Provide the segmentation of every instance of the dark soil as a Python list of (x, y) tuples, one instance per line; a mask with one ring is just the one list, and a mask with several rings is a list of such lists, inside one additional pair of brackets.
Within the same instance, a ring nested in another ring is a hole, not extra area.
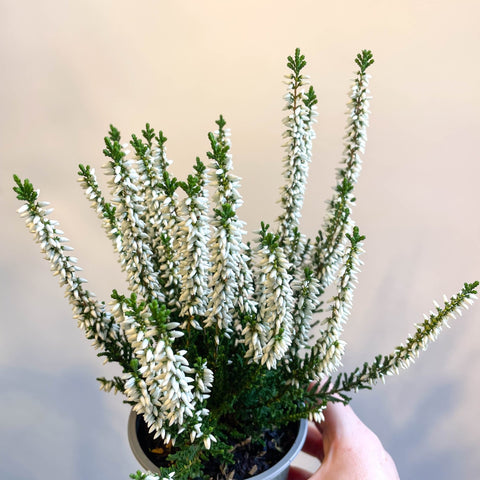
[[(204, 473), (214, 480), (243, 480), (263, 472), (280, 461), (294, 443), (298, 430), (298, 425), (292, 424), (282, 429), (264, 432), (262, 444), (254, 444), (249, 438), (240, 443), (234, 441), (230, 442), (232, 446), (232, 452), (236, 463), (230, 467), (222, 466), (213, 458), (205, 464)], [(140, 445), (147, 456), (154, 464), (160, 467), (168, 466), (167, 456), (173, 451), (165, 446), (160, 438), (154, 439), (152, 434), (150, 434), (142, 416), (137, 416), (136, 427)]]

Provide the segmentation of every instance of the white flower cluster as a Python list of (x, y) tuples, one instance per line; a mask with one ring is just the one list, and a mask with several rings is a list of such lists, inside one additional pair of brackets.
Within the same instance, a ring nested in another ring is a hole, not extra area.
[[(305, 89), (309, 84), (308, 76), (299, 75), (297, 71), (292, 70), (286, 81), (288, 90), (285, 98), (286, 102), (285, 109), (288, 113), (283, 122), (286, 127), (283, 136), (287, 141), (284, 146), (286, 154), (283, 161), (284, 165), (283, 175), (285, 182), (281, 190), (281, 197), (282, 213), (277, 220), (279, 224), (278, 229), (282, 246), (286, 246), (288, 259), (294, 268), (302, 265), (305, 249), (305, 236), (299, 233), (298, 229), (303, 205), (309, 167), (312, 156), (312, 142), (315, 137), (315, 132), (313, 128), (317, 114), (316, 105), (317, 100), (312, 86), (306, 93)], [(305, 317), (304, 329), (308, 329), (308, 322)], [(302, 57), (296, 57), (296, 62), (303, 61)], [(295, 275), (302, 274), (300, 270)]]
[(363, 252), (362, 243), (363, 237), (358, 237), (358, 229), (354, 228), (354, 235), (350, 237), (350, 244), (345, 250), (341, 258), (341, 267), (338, 273), (337, 293), (330, 301), (330, 313), (323, 322), (321, 332), (307, 357), (310, 361), (314, 359), (315, 368), (311, 370), (316, 381), (332, 374), (341, 364), (341, 360), (344, 354), (345, 342), (340, 339), (343, 331), (343, 327), (349, 317), (353, 303), (353, 293), (358, 280), (357, 275), (360, 271), (361, 262), (359, 255)]
[[(205, 321), (205, 327), (216, 326), (218, 330), (228, 335), (232, 333), (233, 314), (237, 289), (234, 274), (235, 260), (239, 253), (236, 244), (232, 242), (229, 230), (225, 224), (228, 220), (223, 223), (221, 219), (215, 218), (211, 221), (214, 232), (210, 243), (211, 261), (209, 288), (212, 293), (210, 299), (208, 306), (208, 314)], [(217, 336), (215, 341), (219, 342), (219, 337)]]
[(134, 476), (130, 476), (136, 480), (173, 480), (175, 476), (175, 472), (171, 472), (166, 475), (168, 476), (161, 476), (151, 472), (145, 473), (137, 472), (138, 473)]
[(245, 343), (253, 346), (249, 349), (254, 353), (253, 360), (265, 365), (270, 369), (276, 367), (277, 361), (285, 357), (286, 353), (292, 342), (293, 325), (292, 306), (294, 304), (291, 283), (291, 277), (288, 273), (288, 261), (282, 249), (278, 244), (278, 239), (271, 234), (266, 234), (258, 251), (258, 302), (259, 306), (258, 317), (258, 322), (262, 327), (261, 333), (253, 338), (253, 334), (247, 326), (245, 330)]
[(314, 276), (312, 271), (307, 269), (303, 274), (302, 279), (294, 279), (292, 283), (292, 287), (296, 300), (293, 315), (292, 352), (295, 355), (308, 345), (312, 324), (312, 319), (315, 312), (319, 305), (320, 299), (319, 283), (318, 279)]
[(350, 100), (348, 104), (348, 120), (346, 128), (346, 136), (344, 146), (343, 161), (344, 167), (339, 169), (335, 197), (330, 201), (324, 225), (325, 236), (316, 247), (316, 251), (318, 268), (316, 273), (321, 282), (320, 288), (323, 292), (337, 277), (337, 270), (341, 264), (341, 258), (347, 232), (351, 234), (354, 224), (349, 214), (354, 206), (355, 202), (353, 191), (353, 187), (356, 183), (361, 169), (362, 159), (360, 155), (364, 153), (367, 136), (367, 129), (369, 122), (369, 91), (368, 87), (370, 76), (361, 69), (357, 73), (351, 89)]
[[(107, 344), (115, 343), (120, 350), (124, 348), (119, 327), (113, 320), (110, 313), (106, 310), (104, 305), (97, 300), (95, 294), (82, 286), (88, 281), (76, 274), (83, 269), (77, 266), (77, 258), (70, 255), (73, 248), (67, 245), (68, 239), (63, 236), (64, 232), (58, 228), (59, 223), (54, 220), (49, 220), (49, 216), (53, 210), (49, 207), (49, 202), (43, 202), (36, 200), (25, 204), (17, 210), (25, 220), (27, 227), (34, 235), (36, 242), (40, 244), (41, 250), (50, 264), (53, 275), (58, 276), (60, 285), (66, 288), (66, 296), (73, 308), (74, 316), (80, 328), (84, 329), (88, 338), (94, 341), (93, 346), (97, 349), (104, 349)], [(40, 195), (37, 189), (35, 198)]]
[[(232, 167), (232, 157), (230, 153), (229, 130), (224, 128), (224, 120), (221, 116), (218, 122), (219, 130), (210, 136), (212, 151), (209, 156), (212, 160), (211, 169), (211, 182), (214, 188), (213, 203), (215, 207), (211, 223), (213, 232), (209, 245), (211, 262), (209, 287), (212, 293), (205, 322), (206, 327), (214, 326), (225, 335), (231, 335), (234, 329), (241, 330), (239, 319), (234, 315), (237, 305), (242, 313), (254, 314), (256, 310), (256, 305), (253, 299), (253, 279), (251, 271), (247, 264), (246, 247), (242, 239), (244, 233), (244, 222), (238, 218), (236, 211), (243, 203), (239, 191), (239, 179), (231, 173)], [(217, 344), (219, 340), (218, 334), (216, 338)]]
[(348, 376), (346, 374), (341, 383), (340, 390), (347, 391), (356, 391), (361, 388), (371, 388), (380, 378), (384, 383), (387, 376), (398, 374), (401, 369), (406, 369), (412, 364), (422, 351), (426, 350), (429, 344), (435, 340), (445, 325), (448, 327), (448, 320), (462, 314), (462, 309), (467, 309), (477, 297), (475, 288), (479, 285), (477, 281), (472, 284), (465, 284), (462, 290), (456, 295), (449, 299), (444, 295), (444, 303), (443, 307), (434, 301), (436, 312), (430, 311), (428, 315), (424, 315), (424, 321), (416, 326), (416, 331), (413, 335), (409, 335), (406, 342), (397, 347), (392, 354), (384, 356), (378, 355), (371, 364), (365, 363), (362, 369), (358, 368)]
[[(147, 145), (142, 145), (141, 141), (134, 136), (133, 146), (137, 147), (135, 156), (138, 174), (139, 194), (142, 199), (145, 206), (145, 210), (143, 218), (145, 225), (145, 231), (150, 241), (154, 259), (157, 260), (157, 252), (160, 244), (161, 224), (161, 216), (160, 212), (162, 203), (160, 191), (163, 180), (162, 176), (164, 169), (171, 163), (166, 157), (165, 151), (162, 144), (153, 145), (150, 139)], [(147, 123), (147, 132), (149, 132), (149, 126)]]
[(201, 428), (201, 420), (209, 411), (203, 408), (199, 410), (195, 407), (206, 399), (212, 385), (213, 374), (204, 364), (198, 373), (189, 366), (185, 350), (174, 351), (173, 345), (176, 339), (182, 337), (184, 333), (178, 330), (179, 322), (164, 323), (161, 328), (153, 324), (152, 319), (159, 315), (150, 307), (144, 306), (141, 312), (133, 312), (122, 301), (113, 301), (112, 310), (123, 329), (128, 340), (133, 349), (139, 367), (125, 376), (125, 393), (127, 400), (134, 403), (134, 409), (138, 414), (142, 414), (151, 431), (168, 443), (175, 443), (175, 435), (185, 430), (182, 426), (187, 417), (196, 418), (196, 424), (191, 434), (193, 438), (202, 436)]
[(472, 305), (474, 300), (478, 299), (475, 294), (466, 294), (462, 292), (449, 299), (444, 294), (443, 298), (444, 304), (443, 308), (435, 301), (433, 302), (435, 307), (435, 312), (431, 310), (429, 313), (424, 315), (424, 322), (416, 325), (416, 331), (414, 335), (409, 335), (405, 345), (399, 345), (393, 354), (389, 356), (382, 366), (382, 374), (381, 379), (384, 380), (385, 375), (399, 374), (399, 368), (408, 368), (415, 360), (419, 355), (421, 351), (425, 351), (431, 342), (435, 341), (444, 326), (449, 327), (448, 322), (449, 318), (454, 319), (458, 316), (462, 316), (462, 309), (467, 309)]
[(206, 313), (209, 295), (208, 274), (210, 263), (208, 245), (210, 234), (208, 212), (208, 204), (207, 189), (205, 188), (206, 180), (202, 175), (198, 183), (191, 186), (186, 198), (181, 202), (180, 209), (182, 219), (179, 226), (180, 237), (183, 241), (179, 250), (179, 270), (182, 275), (180, 283), (180, 294), (179, 301), (181, 305), (180, 315), (187, 317), (186, 323), (182, 327), (190, 326), (197, 329), (203, 328), (195, 317)]
[(294, 238), (294, 231), (299, 225), (304, 199), (305, 191), (312, 154), (312, 142), (315, 137), (315, 132), (313, 128), (317, 114), (316, 105), (316, 99), (312, 88), (308, 91), (310, 96), (305, 92), (305, 88), (308, 84), (308, 77), (291, 73), (287, 78), (288, 91), (285, 97), (286, 103), (285, 109), (288, 113), (283, 122), (286, 128), (283, 135), (287, 142), (284, 146), (286, 153), (284, 160), (284, 174), (285, 183), (281, 190), (281, 203), (283, 211), (278, 220), (279, 224), (279, 233), (284, 243), (292, 243)]
[(159, 273), (163, 286), (163, 290), (167, 304), (172, 309), (179, 310), (179, 304), (178, 297), (182, 275), (179, 270), (178, 257), (175, 252), (179, 249), (181, 240), (179, 228), (178, 196), (175, 190), (175, 179), (171, 179), (167, 172), (164, 172), (165, 180), (169, 184), (164, 186), (164, 190), (161, 194), (160, 199), (160, 241), (158, 245), (158, 254), (160, 269)]
[(86, 196), (91, 202), (91, 207), (95, 210), (103, 225), (105, 231), (107, 235), (111, 240), (115, 251), (121, 254), (122, 250), (122, 241), (121, 232), (118, 226), (116, 219), (113, 214), (112, 206), (106, 202), (100, 190), (96, 177), (95, 169), (88, 166), (87, 167), (81, 166), (81, 175), (78, 179), (83, 189)]
[(147, 210), (145, 198), (139, 187), (139, 178), (136, 167), (139, 161), (127, 158), (130, 152), (125, 144), (120, 154), (112, 156), (112, 160), (105, 164), (104, 168), (110, 177), (109, 184), (111, 188), (113, 198), (112, 203), (116, 208), (118, 223), (121, 230), (123, 247), (122, 251), (121, 264), (127, 274), (131, 291), (137, 292), (143, 296), (162, 299), (163, 295), (160, 289), (158, 274), (153, 262), (153, 252), (147, 232), (145, 214)]

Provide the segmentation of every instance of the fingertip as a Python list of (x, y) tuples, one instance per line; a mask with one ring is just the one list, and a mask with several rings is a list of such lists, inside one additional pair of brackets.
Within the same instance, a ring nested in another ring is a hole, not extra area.
[(288, 480), (307, 480), (312, 477), (312, 473), (299, 467), (291, 466), (289, 470), (288, 476)]
[(343, 426), (351, 424), (352, 422), (356, 422), (358, 418), (351, 407), (338, 402), (339, 403), (329, 403), (324, 411), (324, 421), (320, 425), (320, 429), (323, 433), (323, 430), (331, 428), (335, 429)]
[(316, 458), (322, 461), (324, 457), (323, 437), (317, 425), (313, 422), (309, 422), (308, 427), (308, 431), (307, 435), (306, 440), (302, 449), (303, 452)]

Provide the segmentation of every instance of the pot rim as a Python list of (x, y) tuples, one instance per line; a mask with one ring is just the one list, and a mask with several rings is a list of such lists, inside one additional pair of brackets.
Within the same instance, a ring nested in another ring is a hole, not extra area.
[(299, 422), (299, 426), (297, 436), (293, 444), (280, 461), (265, 471), (257, 475), (248, 478), (247, 480), (261, 480), (274, 479), (281, 472), (288, 469), (290, 465), (302, 448), (306, 438), (308, 427), (308, 419), (301, 419)]
[(146, 469), (154, 473), (159, 473), (159, 469), (147, 456), (144, 452), (139, 443), (136, 428), (136, 423), (137, 413), (132, 409), (129, 416), (128, 421), (128, 438), (131, 449), (136, 459), (140, 464), (142, 468)]
[[(248, 478), (247, 480), (261, 480), (274, 479), (281, 472), (287, 469), (303, 447), (307, 435), (308, 425), (308, 419), (300, 419), (298, 432), (294, 443), (282, 458), (281, 460), (267, 470), (259, 474)], [(135, 457), (142, 467), (154, 473), (158, 473), (159, 469), (147, 456), (142, 449), (138, 440), (136, 433), (136, 423), (137, 413), (132, 409), (129, 416), (128, 423), (128, 438), (131, 449)]]

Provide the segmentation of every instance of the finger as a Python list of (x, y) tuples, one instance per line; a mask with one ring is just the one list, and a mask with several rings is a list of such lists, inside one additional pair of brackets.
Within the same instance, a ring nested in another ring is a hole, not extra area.
[(317, 426), (313, 422), (309, 422), (307, 435), (302, 451), (322, 461), (323, 461), (324, 455), (323, 437)]
[(291, 466), (289, 470), (288, 476), (288, 480), (307, 480), (311, 478), (312, 477), (312, 473), (299, 467)]
[(362, 430), (366, 428), (354, 413), (350, 406), (346, 406), (340, 403), (329, 403), (324, 411), (324, 421), (318, 427), (322, 435), (323, 443), (323, 450), (325, 457), (328, 457), (332, 445), (335, 440), (341, 443), (348, 440), (349, 444), (353, 440), (361, 437)]
[(361, 425), (361, 422), (355, 414), (350, 406), (339, 403), (329, 403), (324, 411), (324, 421), (319, 426), (319, 430), (324, 437), (328, 436), (329, 437), (335, 436), (337, 438), (348, 436)]

